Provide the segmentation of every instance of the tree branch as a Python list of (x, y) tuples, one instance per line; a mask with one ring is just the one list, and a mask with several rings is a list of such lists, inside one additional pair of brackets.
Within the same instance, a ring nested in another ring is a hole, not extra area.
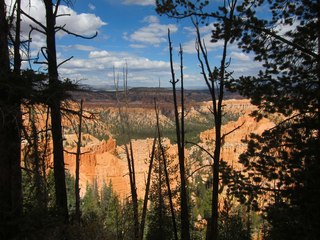
[(59, 68), (59, 67), (73, 58), (73, 56), (69, 57), (68, 59), (66, 59), (57, 65), (57, 68)]

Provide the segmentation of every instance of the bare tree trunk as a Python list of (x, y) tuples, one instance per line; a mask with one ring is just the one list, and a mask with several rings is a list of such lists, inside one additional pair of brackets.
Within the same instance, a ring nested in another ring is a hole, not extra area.
[[(174, 105), (175, 119), (176, 133), (178, 149), (179, 167), (181, 187), (180, 190), (181, 198), (180, 202), (181, 208), (181, 238), (185, 240), (190, 240), (189, 212), (188, 211), (188, 199), (186, 179), (185, 169), (184, 156), (184, 115), (184, 109), (182, 109), (181, 120), (181, 127), (180, 125), (177, 100), (176, 91), (176, 84), (179, 80), (176, 80), (174, 70), (173, 68), (172, 49), (170, 37), (170, 31), (168, 31), (169, 48), (170, 54), (171, 73), (172, 77), (171, 84), (172, 82), (173, 95)], [(184, 104), (183, 93), (181, 95), (181, 107), (184, 108)], [(181, 91), (183, 92), (183, 73), (181, 76)], [(180, 50), (181, 56), (182, 56), (181, 48)], [(182, 61), (181, 63), (182, 66)]]
[(21, 20), (21, 0), (16, 0), (16, 20), (15, 29), (16, 35), (15, 33), (14, 48), (14, 71), (16, 75), (20, 75), (21, 67), (21, 63), (20, 46), (21, 42), (20, 38)]
[[(135, 169), (135, 165), (132, 142), (131, 140), (131, 136), (128, 117), (128, 113), (123, 113), (120, 104), (120, 100), (118, 94), (118, 80), (115, 75), (115, 70), (114, 73), (114, 79), (116, 90), (116, 94), (119, 113), (123, 136), (125, 134), (129, 142), (129, 148), (127, 143), (125, 146), (125, 151), (128, 165), (130, 185), (132, 202), (134, 223), (134, 235), (135, 239), (139, 239), (139, 233), (140, 235), (139, 226), (138, 202), (137, 190), (136, 187)], [(128, 71), (127, 66), (123, 69), (124, 93), (125, 103), (125, 107), (126, 111), (128, 107), (128, 95), (127, 97), (128, 91), (127, 83), (128, 77)]]
[(44, 144), (44, 148), (42, 153), (41, 162), (42, 174), (44, 185), (44, 203), (46, 207), (46, 210), (48, 207), (48, 195), (47, 176), (47, 160), (50, 153), (49, 152), (49, 123), (50, 113), (50, 109), (51, 108), (47, 107), (46, 114), (45, 131)]
[(142, 214), (140, 226), (140, 240), (143, 240), (144, 232), (145, 221), (147, 210), (147, 205), (149, 197), (149, 192), (151, 180), (151, 176), (152, 172), (154, 158), (155, 152), (156, 141), (156, 137), (155, 137), (153, 142), (151, 155), (150, 157), (150, 161), (148, 170), (148, 174), (146, 186), (144, 200), (142, 212)]
[(60, 82), (58, 74), (58, 68), (56, 54), (55, 29), (55, 25), (56, 17), (53, 11), (53, 4), (51, 0), (44, 0), (46, 11), (46, 18), (47, 56), (48, 64), (49, 82), (49, 86), (52, 94), (48, 100), (51, 111), (52, 137), (53, 143), (54, 173), (55, 183), (56, 205), (59, 215), (64, 218), (65, 222), (68, 222), (68, 215), (67, 198), (65, 178), (64, 164), (63, 143), (63, 138), (61, 120), (60, 103), (61, 105), (61, 90), (59, 86)]
[[(176, 220), (173, 203), (172, 194), (169, 177), (167, 164), (167, 160), (165, 155), (165, 151), (162, 144), (161, 134), (160, 130), (159, 115), (159, 111), (157, 108), (156, 101), (155, 103), (156, 119), (157, 125), (158, 141), (158, 145), (160, 149), (162, 158), (163, 160), (163, 164), (166, 182), (167, 187), (171, 214), (173, 227), (174, 235), (175, 240), (178, 240), (178, 233), (177, 229)], [(160, 166), (160, 161), (159, 164)]]
[(83, 101), (81, 98), (80, 105), (79, 117), (78, 134), (77, 148), (76, 155), (76, 160), (75, 179), (75, 193), (76, 207), (75, 214), (76, 220), (79, 224), (81, 219), (80, 204), (80, 190), (79, 185), (80, 165), (81, 147), (82, 127)]
[(139, 239), (139, 225), (138, 206), (138, 201), (136, 187), (135, 175), (134, 166), (134, 161), (132, 147), (131, 139), (130, 138), (129, 149), (127, 145), (125, 145), (125, 149), (127, 158), (129, 171), (130, 185), (132, 197), (133, 210), (134, 218), (134, 233), (135, 239)]

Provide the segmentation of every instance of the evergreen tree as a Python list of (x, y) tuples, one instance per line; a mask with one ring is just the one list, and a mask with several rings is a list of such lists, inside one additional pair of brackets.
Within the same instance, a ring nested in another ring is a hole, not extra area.
[[(148, 227), (146, 239), (161, 239), (165, 240), (174, 239), (173, 225), (172, 220), (169, 203), (168, 194), (168, 190), (165, 173), (164, 166), (164, 160), (160, 148), (157, 148), (155, 154), (155, 160), (153, 165), (152, 178), (152, 184), (150, 190), (150, 197), (151, 205), (148, 218)], [(174, 169), (172, 165), (172, 160), (169, 160), (167, 164), (168, 168), (167, 170), (172, 181)]]
[[(251, 98), (252, 103), (259, 107), (253, 114), (258, 120), (262, 117), (277, 114), (279, 119), (275, 127), (264, 132), (261, 136), (251, 135), (246, 153), (242, 154), (240, 160), (245, 167), (244, 182), (243, 189), (247, 199), (257, 207), (259, 198), (263, 195), (268, 196), (269, 201), (262, 208), (271, 227), (268, 235), (270, 239), (316, 239), (320, 234), (320, 208), (318, 202), (320, 195), (320, 157), (318, 148), (320, 144), (319, 138), (320, 60), (320, 2), (315, 0), (293, 1), (273, 0), (275, 1), (254, 1), (253, 5), (245, 0), (239, 10), (243, 11), (243, 18), (239, 19), (244, 31), (241, 37), (240, 47), (245, 51), (255, 53), (255, 59), (263, 63), (263, 68), (257, 77), (241, 77), (239, 81), (235, 81), (233, 87), (238, 90), (244, 95)], [(268, 7), (271, 11), (271, 17), (264, 19), (258, 17), (253, 7)]]
[(225, 195), (223, 203), (223, 207), (220, 214), (219, 225), (219, 240), (251, 240), (251, 226), (250, 228), (251, 222), (250, 215), (236, 202), (229, 189), (228, 189)]
[[(230, 42), (238, 42), (240, 48), (245, 52), (255, 53), (255, 60), (262, 62), (262, 68), (257, 76), (241, 77), (230, 84), (226, 82), (229, 89), (238, 91), (245, 96), (250, 97), (252, 103), (259, 107), (253, 114), (258, 120), (276, 113), (279, 120), (276, 127), (264, 132), (261, 137), (252, 135), (248, 143), (248, 151), (242, 155), (240, 160), (246, 168), (244, 174), (235, 175), (235, 180), (242, 178), (242, 184), (231, 186), (235, 194), (258, 208), (258, 202), (261, 196), (266, 196), (269, 200), (267, 205), (262, 207), (271, 226), (269, 237), (273, 239), (316, 239), (319, 234), (319, 224), (320, 208), (316, 203), (320, 197), (319, 156), (319, 107), (320, 92), (319, 88), (320, 74), (320, 23), (320, 2), (316, 0), (290, 1), (283, 0), (247, 0), (238, 2), (233, 18), (228, 22), (233, 24), (230, 33)], [(172, 1), (157, 1), (157, 10), (172, 17), (181, 18), (192, 16), (197, 16), (205, 22), (210, 18), (214, 18), (218, 22), (212, 35), (224, 37), (222, 24), (225, 20), (222, 13), (230, 10), (221, 6), (220, 11), (205, 11), (209, 1), (196, 1), (174, 0)]]
[(110, 239), (120, 239), (121, 234), (122, 230), (121, 221), (121, 208), (120, 201), (117, 195), (114, 193), (113, 188), (111, 181), (110, 181), (108, 186), (104, 183), (102, 188), (101, 191), (100, 205), (101, 211), (101, 219), (108, 235)]
[(86, 190), (86, 192), (82, 200), (82, 206), (81, 204), (82, 214), (82, 220), (86, 222), (97, 220), (99, 215), (100, 215), (99, 197), (99, 193), (98, 191), (96, 182), (95, 181), (93, 185), (87, 185)]

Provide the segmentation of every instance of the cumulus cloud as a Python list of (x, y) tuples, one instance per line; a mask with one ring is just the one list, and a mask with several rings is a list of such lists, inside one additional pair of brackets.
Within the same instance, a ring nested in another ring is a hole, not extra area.
[(260, 62), (252, 61), (236, 61), (236, 62), (231, 64), (230, 69), (230, 71), (233, 71), (233, 77), (238, 78), (236, 77), (243, 76), (252, 76), (257, 74), (259, 70), (260, 69), (262, 68), (262, 64)]
[[(170, 75), (170, 66), (169, 62), (149, 59), (149, 58), (140, 57), (124, 52), (111, 52), (104, 50), (95, 50), (88, 53), (87, 57), (83, 58), (72, 59), (61, 66), (60, 73), (62, 77), (67, 77), (71, 79), (79, 80), (84, 79), (83, 83), (87, 81), (91, 84), (103, 84), (101, 83), (113, 84), (113, 77), (112, 79), (113, 68), (116, 68), (120, 72), (122, 72), (123, 67), (128, 66), (129, 76), (129, 85), (142, 86), (153, 86), (157, 85), (156, 81), (160, 78), (169, 81)], [(112, 77), (107, 77), (108, 73)]]
[[(82, 13), (78, 13), (66, 5), (60, 5), (58, 12), (58, 15), (68, 15), (66, 16), (61, 16), (57, 18), (57, 26), (64, 26), (69, 31), (79, 35), (87, 36), (91, 36), (103, 26), (108, 24), (104, 22), (97, 16), (93, 14)], [(45, 26), (46, 25), (45, 14), (45, 7), (42, 0), (31, 0), (29, 1), (22, 1), (21, 6), (23, 11), (34, 19), (39, 23)], [(43, 56), (39, 53), (42, 47), (46, 46), (46, 38), (44, 34), (36, 30), (33, 30), (30, 35), (31, 39), (29, 56), (22, 56), (25, 58), (39, 59), (40, 62)], [(21, 31), (21, 36), (23, 40), (29, 39), (29, 34), (31, 29), (30, 25), (42, 31), (43, 31), (42, 27), (26, 16), (22, 14)], [(79, 44), (67, 45), (59, 45), (59, 41), (57, 41), (57, 49), (64, 51), (71, 51), (75, 50), (86, 51), (92, 51), (96, 49), (94, 47)], [(14, 1), (6, 0), (9, 13), (13, 9), (12, 5)], [(57, 35), (58, 40), (63, 38), (67, 34), (63, 32), (58, 32)], [(62, 56), (62, 52), (57, 52), (58, 57)], [(61, 62), (71, 56), (68, 56), (63, 59), (59, 59)], [(42, 66), (35, 66), (38, 67)]]
[(174, 24), (160, 24), (158, 17), (154, 16), (148, 16), (144, 18), (143, 22), (147, 22), (147, 26), (142, 27), (139, 29), (130, 34), (126, 32), (123, 36), (125, 40), (139, 44), (141, 44), (152, 45), (156, 47), (163, 43), (167, 41), (167, 32), (169, 28), (171, 32), (171, 33), (175, 33), (178, 29), (178, 27)]
[[(209, 52), (215, 49), (219, 49), (219, 48), (223, 47), (223, 40), (219, 40), (218, 42), (213, 43), (211, 42), (211, 38), (213, 27), (212, 25), (207, 25), (209, 26), (204, 26), (199, 28), (201, 38), (205, 43), (206, 47)], [(184, 29), (186, 33), (184, 33), (188, 36), (190, 40), (183, 43), (183, 49), (185, 53), (193, 54), (196, 53), (196, 31), (194, 27), (185, 27)]]
[(150, 16), (146, 16), (143, 20), (142, 22), (151, 23), (159, 23), (159, 18), (157, 16), (153, 15), (148, 15)]
[[(78, 13), (73, 10), (69, 7), (64, 5), (60, 5), (58, 13), (59, 15), (64, 14), (68, 15), (57, 18), (57, 26), (65, 26), (66, 29), (77, 34), (87, 36), (93, 35), (97, 30), (108, 23), (103, 22), (99, 17), (93, 14), (82, 13)], [(22, 1), (22, 8), (25, 12), (31, 16), (39, 22), (45, 25), (45, 14), (44, 5), (41, 0), (33, 0), (29, 1)], [(26, 38), (30, 30), (30, 24), (40, 29), (32, 20), (25, 16), (22, 16), (22, 22), (21, 24), (22, 28), (22, 32), (25, 38)], [(67, 34), (63, 32), (58, 32), (56, 36), (62, 37)], [(34, 36), (40, 33), (33, 31), (32, 37), (34, 41), (37, 37)]]
[(109, 57), (110, 55), (108, 51), (103, 50), (101, 51), (91, 51), (89, 54), (89, 58), (102, 58)]
[(128, 5), (140, 5), (142, 6), (155, 5), (155, 1), (153, 0), (123, 0), (123, 2), (121, 3)]
[(233, 59), (244, 61), (248, 61), (250, 60), (250, 56), (242, 52), (234, 52), (233, 50), (230, 54), (230, 57)]
[[(62, 6), (58, 9), (60, 9), (59, 14), (67, 14), (71, 16), (62, 17), (57, 19), (57, 25), (60, 26), (66, 26), (65, 28), (70, 31), (80, 35), (89, 36), (95, 34), (99, 28), (107, 24), (107, 23), (103, 22), (100, 18), (93, 14), (83, 13), (78, 14), (73, 10), (70, 8), (66, 6)], [(59, 36), (64, 35), (65, 35), (62, 31)]]
[(133, 48), (137, 49), (146, 48), (146, 45), (140, 44), (129, 44), (130, 47)]
[(74, 51), (72, 50), (79, 51), (83, 51), (85, 52), (92, 51), (96, 50), (96, 47), (87, 45), (77, 44), (73, 44), (71, 45), (58, 45), (58, 48), (60, 48), (64, 51)]

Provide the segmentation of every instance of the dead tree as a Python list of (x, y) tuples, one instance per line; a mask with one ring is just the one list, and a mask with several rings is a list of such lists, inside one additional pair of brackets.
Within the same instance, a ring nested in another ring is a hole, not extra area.
[(141, 220), (140, 225), (140, 236), (139, 234), (140, 240), (143, 240), (145, 224), (146, 215), (147, 211), (147, 205), (149, 197), (149, 192), (151, 180), (152, 171), (155, 152), (156, 144), (156, 138), (157, 140), (156, 136), (153, 141), (152, 149), (151, 153), (147, 179), (145, 193), (143, 205)]
[(68, 221), (68, 213), (67, 198), (64, 167), (63, 142), (63, 138), (60, 107), (61, 103), (61, 91), (59, 87), (60, 83), (58, 71), (58, 67), (56, 49), (56, 44), (55, 35), (56, 31), (55, 26), (57, 14), (57, 9), (60, 7), (57, 4), (54, 11), (54, 6), (51, 0), (44, 0), (45, 7), (46, 13), (46, 25), (44, 28), (46, 34), (47, 50), (46, 49), (49, 80), (49, 89), (51, 89), (52, 93), (51, 97), (48, 100), (51, 112), (52, 135), (53, 145), (54, 174), (55, 182), (56, 206), (59, 213), (63, 217), (66, 222)]
[(184, 116), (184, 95), (183, 78), (182, 49), (180, 45), (181, 77), (180, 81), (181, 85), (181, 114), (180, 118), (178, 108), (176, 84), (179, 82), (179, 79), (176, 79), (175, 74), (173, 63), (172, 50), (172, 45), (170, 37), (170, 32), (168, 29), (168, 34), (170, 57), (171, 74), (172, 78), (171, 82), (172, 86), (174, 106), (176, 134), (177, 140), (178, 151), (180, 179), (181, 185), (180, 192), (181, 198), (180, 202), (181, 208), (181, 238), (186, 240), (190, 240), (190, 235), (188, 203), (188, 198), (186, 178), (185, 163), (185, 158), (184, 154), (185, 147)]
[(75, 179), (75, 191), (76, 209), (75, 216), (78, 223), (80, 223), (81, 214), (80, 209), (80, 191), (79, 184), (80, 166), (81, 146), (82, 129), (82, 125), (83, 107), (83, 99), (81, 99), (80, 104), (79, 116), (78, 135), (77, 147), (76, 154), (76, 160)]
[(138, 200), (136, 184), (135, 169), (135, 163), (131, 138), (131, 133), (129, 123), (129, 116), (127, 111), (128, 109), (128, 87), (127, 83), (128, 79), (128, 71), (127, 66), (123, 69), (122, 77), (123, 75), (123, 89), (124, 99), (125, 103), (124, 104), (125, 112), (123, 112), (120, 100), (119, 93), (119, 78), (117, 78), (115, 72), (114, 68), (114, 80), (116, 91), (116, 95), (121, 127), (123, 136), (125, 136), (128, 142), (125, 143), (124, 145), (128, 166), (130, 186), (132, 202), (134, 226), (134, 238), (139, 240), (139, 232), (140, 234), (139, 228), (140, 226), (139, 221), (138, 204)]
[[(156, 120), (157, 132), (158, 144), (161, 155), (163, 162), (163, 168), (165, 176), (166, 183), (168, 191), (168, 195), (170, 208), (171, 213), (172, 223), (174, 234), (174, 239), (177, 240), (178, 240), (178, 232), (176, 222), (175, 212), (174, 210), (172, 193), (170, 183), (168, 170), (166, 154), (165, 155), (165, 150), (162, 144), (162, 138), (160, 129), (159, 114), (159, 110), (155, 100), (155, 104)], [(159, 164), (160, 166), (160, 162), (159, 160)]]
[(63, 26), (57, 26), (56, 21), (57, 17), (61, 17), (66, 15), (59, 15), (58, 11), (62, 0), (57, 0), (55, 4), (50, 0), (43, 0), (46, 14), (46, 23), (45, 25), (26, 13), (22, 12), (23, 14), (34, 22), (36, 26), (31, 26), (31, 31), (38, 31), (46, 36), (46, 47), (42, 48), (41, 51), (45, 60), (44, 62), (37, 62), (39, 63), (47, 65), (48, 69), (49, 84), (48, 88), (49, 96), (47, 103), (50, 108), (53, 149), (54, 175), (55, 181), (56, 208), (59, 215), (63, 218), (65, 222), (68, 222), (68, 215), (67, 198), (64, 167), (63, 142), (62, 124), (61, 121), (62, 120), (61, 109), (61, 103), (65, 96), (65, 91), (61, 81), (59, 78), (58, 67), (62, 64), (71, 59), (72, 57), (58, 64), (57, 60), (56, 45), (56, 40), (55, 36), (57, 31), (62, 31), (68, 34), (83, 38), (90, 39), (96, 36), (97, 34), (91, 37), (86, 37), (78, 35), (69, 31)]

